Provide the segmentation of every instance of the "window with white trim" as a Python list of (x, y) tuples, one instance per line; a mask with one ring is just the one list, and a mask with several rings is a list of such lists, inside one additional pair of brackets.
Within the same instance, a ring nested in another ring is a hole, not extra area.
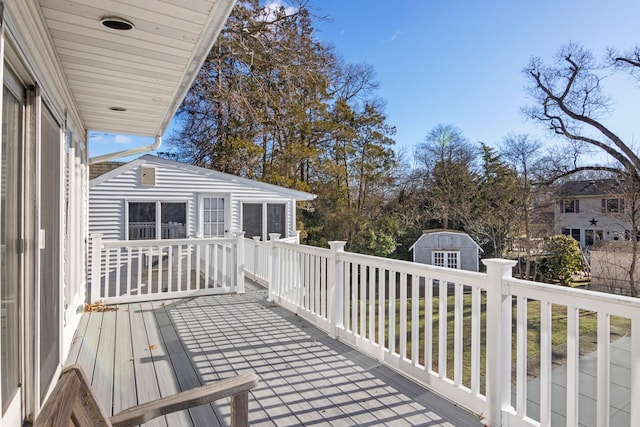
[(129, 240), (168, 239), (175, 239), (186, 238), (187, 202), (170, 202), (152, 201), (150, 202), (128, 202), (128, 210), (127, 235)]
[(460, 269), (459, 257), (460, 251), (432, 251), (432, 263), (434, 266), (447, 267), (447, 268)]
[(260, 237), (262, 241), (267, 241), (269, 233), (278, 233), (282, 237), (286, 237), (287, 233), (286, 220), (286, 203), (242, 203), (242, 221), (243, 229), (247, 238)]
[(223, 237), (225, 234), (225, 197), (202, 197), (201, 201), (202, 203), (201, 219), (202, 227), (202, 232), (204, 237)]

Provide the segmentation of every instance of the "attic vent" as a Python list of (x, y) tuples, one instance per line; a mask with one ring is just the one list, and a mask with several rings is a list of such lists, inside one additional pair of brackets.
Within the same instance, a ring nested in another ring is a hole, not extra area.
[(142, 166), (140, 170), (140, 179), (141, 185), (145, 185), (152, 186), (156, 185), (156, 181), (155, 177), (156, 175), (156, 171), (154, 167)]

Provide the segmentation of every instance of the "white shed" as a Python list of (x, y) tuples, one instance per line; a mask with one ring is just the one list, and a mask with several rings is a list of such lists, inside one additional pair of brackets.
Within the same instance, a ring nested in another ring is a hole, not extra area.
[(150, 155), (145, 155), (91, 180), (89, 194), (89, 234), (102, 234), (104, 239), (128, 240), (165, 238), (221, 237), (235, 231), (244, 231), (247, 238), (258, 236), (265, 241), (270, 233), (278, 233), (283, 237), (296, 237), (296, 202), (312, 200), (317, 196), (305, 192), (293, 190)]
[(460, 231), (441, 229), (423, 231), (421, 236), (410, 248), (413, 252), (413, 261), (416, 262), (426, 264), (472, 271), (479, 271), (479, 258), (482, 251), (479, 245), (467, 234)]

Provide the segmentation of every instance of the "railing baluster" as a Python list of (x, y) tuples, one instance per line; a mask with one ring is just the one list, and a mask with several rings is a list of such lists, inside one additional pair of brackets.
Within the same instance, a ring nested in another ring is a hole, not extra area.
[(385, 293), (386, 283), (386, 274), (387, 270), (380, 268), (378, 270), (378, 338), (377, 342), (380, 348), (380, 359), (384, 358), (383, 357), (385, 347), (386, 349), (385, 334), (385, 321), (386, 317), (385, 313), (386, 303)]
[(126, 270), (127, 272), (126, 293), (127, 295), (131, 295), (131, 283), (132, 267), (131, 269), (132, 263), (132, 249), (131, 247), (127, 247), (126, 249), (127, 253), (127, 266)]
[(419, 363), (419, 334), (420, 330), (419, 323), (419, 278), (415, 275), (411, 275), (411, 355), (412, 365), (416, 367)]
[(351, 265), (351, 291), (352, 295), (351, 302), (351, 329), (354, 334), (358, 334), (358, 330), (359, 326), (358, 323), (359, 319), (358, 314), (358, 307), (359, 303), (358, 296), (359, 292), (358, 271), (358, 265), (354, 263), (350, 263)]
[(540, 424), (544, 426), (551, 426), (551, 412), (552, 368), (552, 360), (551, 356), (552, 346), (551, 302), (546, 301), (540, 301), (540, 394)]
[(375, 278), (376, 276), (375, 267), (370, 266), (364, 268), (368, 270), (368, 308), (367, 312), (368, 318), (368, 332), (367, 336), (371, 344), (375, 343), (375, 297)]
[(121, 265), (122, 263), (121, 258), (121, 254), (122, 250), (119, 248), (117, 249), (116, 250), (116, 267), (115, 276), (116, 280), (115, 289), (115, 295), (113, 296), (120, 296), (121, 294)]
[(454, 370), (454, 385), (459, 386), (462, 384), (463, 347), (463, 315), (464, 311), (463, 292), (464, 285), (460, 283), (455, 283), (454, 302)]
[(179, 291), (182, 289), (182, 272), (183, 252), (183, 248), (182, 244), (178, 244), (180, 245), (177, 245), (177, 252), (178, 250), (177, 257), (177, 277), (176, 290)]
[(396, 292), (397, 272), (393, 270), (390, 270), (389, 297), (389, 323), (388, 344), (389, 352), (393, 355), (396, 351)]
[(111, 278), (111, 248), (105, 248), (105, 283), (103, 295), (103, 299), (110, 296)]
[(471, 297), (471, 363), (471, 390), (474, 395), (480, 394), (480, 369), (481, 365), (480, 360), (481, 351), (480, 347), (481, 339), (481, 305), (482, 293), (480, 287), (473, 287)]
[(522, 418), (526, 416), (527, 400), (527, 341), (528, 337), (527, 318), (527, 297), (517, 297), (516, 344), (516, 361), (517, 391), (516, 408), (518, 416)]
[(143, 256), (143, 251), (141, 246), (138, 247), (137, 265), (138, 263), (137, 274), (137, 283), (136, 288), (137, 292), (136, 292), (138, 295), (142, 293), (142, 278)]
[(358, 320), (360, 321), (360, 325), (358, 331), (360, 335), (360, 338), (365, 339), (367, 336), (367, 266), (362, 264), (358, 264), (358, 269), (360, 272), (359, 278), (360, 292), (360, 309), (358, 313)]
[(425, 363), (425, 368), (427, 372), (433, 372), (433, 286), (434, 286), (432, 277), (425, 277), (425, 311), (424, 315), (425, 321), (424, 341)]
[(630, 420), (636, 420), (640, 419), (640, 361), (640, 335), (640, 316), (637, 314), (631, 318), (631, 343), (630, 360), (635, 362), (631, 363), (630, 381)]
[(407, 311), (407, 274), (401, 272), (400, 281), (400, 326), (399, 330), (400, 334), (400, 349), (399, 353), (401, 360), (406, 360), (407, 356)]
[[(187, 274), (186, 281), (186, 289), (184, 290), (190, 290), (191, 288), (191, 279), (192, 273), (191, 275), (192, 265), (192, 253), (194, 249), (193, 245), (189, 244), (188, 246), (187, 244), (187, 261), (186, 265), (187, 269), (186, 274)], [(196, 278), (195, 280), (197, 281), (197, 276), (195, 276)]]
[(173, 249), (174, 245), (170, 245), (169, 247), (168, 245), (167, 271), (168, 271), (167, 278), (167, 291), (172, 293), (173, 289)]
[(438, 373), (440, 378), (443, 379), (447, 377), (447, 322), (448, 306), (447, 308), (448, 300), (447, 289), (448, 283), (440, 277), (439, 280), (439, 308), (438, 331), (439, 336), (438, 341)]
[(160, 245), (160, 243), (159, 242), (155, 248), (157, 255), (158, 259), (157, 266), (157, 274), (158, 280), (157, 293), (162, 293), (163, 291), (163, 273), (162, 275), (163, 269), (163, 249)]
[(605, 427), (609, 425), (610, 397), (610, 314), (602, 311), (598, 311), (597, 316), (597, 425)]
[(567, 306), (567, 386), (566, 388), (567, 392), (566, 417), (567, 425), (578, 425), (579, 419), (579, 409), (578, 405), (579, 395), (579, 385), (578, 381), (579, 377), (579, 310), (575, 307), (571, 306)]

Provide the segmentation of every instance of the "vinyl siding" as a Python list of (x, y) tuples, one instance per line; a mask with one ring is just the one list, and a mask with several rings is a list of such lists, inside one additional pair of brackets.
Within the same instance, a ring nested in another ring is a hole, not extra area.
[[(89, 229), (90, 233), (101, 233), (104, 239), (125, 239), (126, 202), (135, 201), (167, 201), (187, 203), (187, 236), (194, 238), (199, 231), (199, 196), (206, 195), (226, 196), (229, 203), (229, 211), (225, 212), (226, 218), (225, 226), (230, 232), (241, 230), (242, 202), (263, 203), (286, 203), (286, 225), (287, 235), (281, 237), (289, 237), (295, 234), (295, 201), (291, 196), (279, 193), (275, 190), (253, 187), (244, 182), (203, 175), (189, 170), (185, 170), (158, 163), (148, 161), (111, 177), (90, 188)], [(156, 186), (144, 186), (140, 184), (140, 167), (143, 165), (156, 167)]]

